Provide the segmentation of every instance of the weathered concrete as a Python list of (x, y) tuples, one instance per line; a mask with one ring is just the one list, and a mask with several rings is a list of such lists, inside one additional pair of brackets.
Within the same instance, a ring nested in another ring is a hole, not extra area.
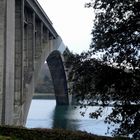
[(11, 96), (11, 94), (14, 95), (14, 59), (15, 35), (15, 11), (14, 13), (15, 5), (15, 1), (13, 0), (1, 0), (0, 3), (0, 24), (0, 31), (0, 54), (1, 52), (0, 57), (0, 79), (1, 85), (0, 83), (1, 88), (0, 92), (1, 106), (1, 123), (4, 124), (4, 123), (8, 124), (12, 124), (13, 122), (13, 104), (14, 104), (13, 100), (14, 96)]
[[(51, 53), (55, 50), (59, 50), (59, 48), (62, 44), (62, 41), (53, 27), (51, 22), (36, 0), (0, 0), (0, 124), (13, 125), (23, 125), (25, 124), (32, 97), (34, 91), (34, 87), (36, 84), (37, 79), (41, 66), (49, 55)], [(60, 79), (57, 77), (57, 84), (60, 80), (66, 88), (65, 72), (63, 70), (63, 74)], [(63, 98), (59, 98), (59, 102), (61, 101), (67, 103), (69, 99), (61, 97)], [(54, 60), (54, 65), (57, 62), (62, 65), (62, 63), (60, 63), (61, 59), (58, 61)], [(63, 93), (67, 94), (67, 88)], [(63, 76), (65, 80), (61, 80)]]
[(64, 68), (63, 63), (60, 52), (58, 51), (53, 51), (49, 56), (47, 59), (47, 62), (51, 73), (54, 86), (55, 95), (57, 104), (60, 105), (67, 105), (69, 104), (68, 95), (68, 91), (66, 77)]
[(4, 52), (5, 40), (4, 42), (5, 34), (5, 14), (6, 6), (5, 8), (6, 3), (5, 5), (6, 1), (5, 0), (1, 0), (0, 3), (0, 116), (1, 120), (0, 118), (0, 123), (2, 123), (2, 112), (3, 112), (2, 108), (3, 104), (3, 87), (4, 71)]

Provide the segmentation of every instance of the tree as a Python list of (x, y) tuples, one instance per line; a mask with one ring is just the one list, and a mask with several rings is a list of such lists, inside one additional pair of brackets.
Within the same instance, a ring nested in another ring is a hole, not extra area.
[[(113, 132), (114, 135), (118, 135), (131, 136), (137, 140), (140, 136), (140, 89), (139, 91), (140, 83), (140, 2), (137, 0), (95, 0), (94, 2), (92, 1), (86, 4), (86, 7), (94, 7), (96, 16), (95, 17), (94, 26), (92, 30), (92, 42), (89, 51), (81, 54), (71, 55), (68, 63), (72, 63), (72, 67), (69, 79), (74, 83), (70, 90), (76, 94), (77, 101), (80, 101), (82, 107), (89, 105), (96, 105), (100, 103), (101, 108), (100, 108), (95, 112), (90, 112), (90, 117), (94, 118), (98, 118), (102, 113), (102, 109), (106, 106), (113, 104), (113, 110), (111, 114), (106, 118), (105, 122), (110, 123), (112, 122), (120, 124), (120, 127)], [(92, 57), (101, 52), (104, 54), (102, 59), (96, 59)], [(84, 115), (84, 113), (81, 114)]]
[(95, 9), (96, 18), (95, 16), (94, 26), (92, 32), (93, 37), (92, 39), (91, 48), (93, 52), (106, 50), (106, 52), (104, 56), (104, 61), (109, 61), (113, 63), (115, 62), (119, 65), (123, 63), (126, 65), (132, 66), (133, 68), (140, 67), (140, 37), (140, 4), (139, 0), (111, 0), (113, 1), (107, 0), (95, 0), (95, 2), (91, 3), (87, 3), (86, 6), (91, 7)]

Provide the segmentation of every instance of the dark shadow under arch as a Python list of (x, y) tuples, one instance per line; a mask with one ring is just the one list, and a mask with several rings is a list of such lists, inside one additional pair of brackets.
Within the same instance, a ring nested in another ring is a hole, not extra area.
[(63, 62), (61, 57), (61, 53), (58, 51), (56, 50), (54, 51), (48, 56), (47, 61), (50, 71), (51, 74), (54, 87), (55, 94), (56, 100), (56, 104), (59, 105), (67, 105), (69, 104), (68, 93), (67, 83), (64, 67)]

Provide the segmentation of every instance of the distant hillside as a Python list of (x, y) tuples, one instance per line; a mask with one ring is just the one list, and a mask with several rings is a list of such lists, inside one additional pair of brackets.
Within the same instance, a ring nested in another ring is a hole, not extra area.
[(47, 63), (46, 63), (42, 66), (37, 82), (37, 86), (35, 88), (35, 93), (54, 93), (54, 90), (51, 76)]

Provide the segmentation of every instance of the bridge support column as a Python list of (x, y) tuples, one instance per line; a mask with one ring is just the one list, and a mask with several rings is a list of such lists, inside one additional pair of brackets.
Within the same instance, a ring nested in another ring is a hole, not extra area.
[(15, 0), (1, 0), (0, 3), (0, 118), (1, 124), (13, 124), (13, 115), (14, 93), (14, 64), (15, 40)]
[(0, 122), (1, 124), (3, 120), (2, 119), (3, 114), (2, 116), (3, 108), (3, 90), (4, 74), (4, 63), (3, 65), (4, 57), (4, 50), (5, 40), (4, 42), (5, 34), (5, 28), (4, 30), (5, 24), (5, 13), (6, 7), (5, 9), (6, 5), (6, 1), (4, 0), (3, 1), (1, 0), (0, 3)]
[(24, 63), (23, 64), (24, 56), (24, 24), (24, 0), (23, 1), (19, 0), (15, 0), (15, 25), (16, 23), (15, 30), (15, 69), (14, 86), (14, 124), (18, 125), (19, 124), (21, 123), (23, 111), (22, 107), (24, 100), (24, 87), (23, 83), (24, 79), (23, 69)]

